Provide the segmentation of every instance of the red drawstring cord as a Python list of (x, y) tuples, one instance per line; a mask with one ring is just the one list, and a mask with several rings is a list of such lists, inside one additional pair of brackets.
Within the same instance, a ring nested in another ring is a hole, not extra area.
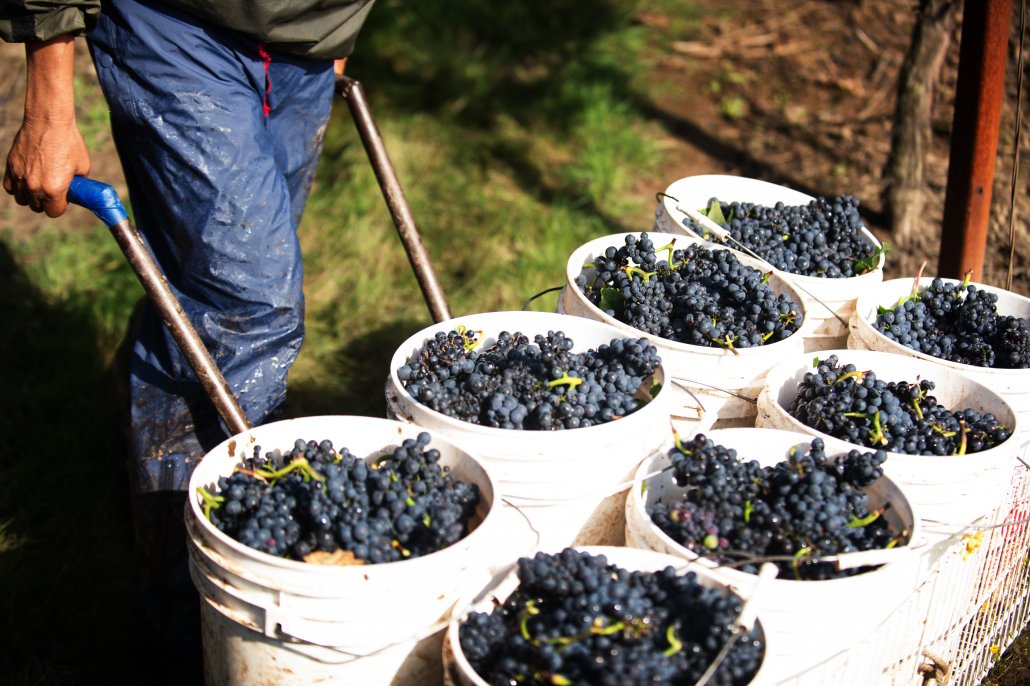
[(272, 86), (269, 74), (269, 69), (271, 62), (271, 56), (266, 50), (264, 42), (259, 42), (258, 47), (259, 56), (264, 60), (265, 90), (262, 106), (263, 113), (266, 118), (269, 116), (271, 109), (268, 99)]

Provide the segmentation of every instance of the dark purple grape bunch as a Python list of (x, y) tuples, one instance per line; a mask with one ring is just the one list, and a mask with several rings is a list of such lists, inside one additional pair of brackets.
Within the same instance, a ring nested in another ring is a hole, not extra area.
[(640, 331), (676, 342), (707, 347), (723, 347), (732, 351), (774, 343), (786, 339), (800, 329), (803, 319), (799, 304), (784, 293), (776, 294), (768, 284), (770, 275), (743, 264), (732, 251), (689, 244), (677, 249), (675, 237), (662, 247), (656, 247), (650, 235), (645, 232), (638, 236), (627, 235), (622, 246), (609, 246), (604, 253), (585, 265), (575, 284), (590, 302), (608, 315)]
[[(734, 241), (782, 271), (804, 276), (824, 278), (847, 278), (863, 274), (876, 268), (881, 255), (890, 250), (886, 245), (877, 248), (862, 231), (864, 224), (860, 216), (858, 199), (849, 194), (830, 197), (816, 197), (807, 204), (789, 205), (779, 202), (769, 206), (746, 202), (726, 202), (713, 197), (703, 212), (710, 219), (727, 230)], [(688, 217), (684, 224), (697, 235), (706, 236), (708, 231), (701, 225)], [(736, 244), (730, 243), (729, 247), (738, 248)]]
[(313, 553), (344, 555), (343, 559), (354, 564), (391, 562), (430, 554), (458, 542), (468, 534), (480, 499), (478, 485), (455, 478), (447, 467), (440, 464), (440, 451), (430, 447), (431, 436), (422, 431), (416, 439), (408, 438), (371, 462), (343, 448), (336, 452), (331, 441), (297, 440), (289, 451), (273, 450), (262, 454), (260, 446), (233, 474), (218, 479), (216, 492), (199, 489), (208, 518), (216, 528), (256, 550), (284, 558), (310, 561)]
[(701, 585), (694, 572), (678, 574), (672, 566), (656, 572), (629, 571), (609, 563), (605, 557), (567, 548), (557, 553), (543, 553), (517, 560), (518, 587), (503, 603), (489, 612), (471, 612), (459, 626), (460, 648), (477, 674), (492, 686), (524, 685), (587, 684), (601, 686), (697, 684), (724, 646), (730, 647), (707, 683), (722, 686), (743, 686), (751, 682), (762, 662), (765, 646), (759, 628), (734, 632), (734, 626), (743, 606), (738, 595)]
[(886, 452), (852, 450), (831, 460), (826, 454), (823, 440), (816, 438), (808, 445), (795, 446), (779, 463), (763, 467), (700, 433), (688, 442), (677, 441), (669, 453), (675, 483), (685, 489), (681, 497), (652, 503), (647, 509), (652, 521), (670, 538), (700, 556), (747, 573), (757, 573), (763, 560), (777, 564), (780, 578), (812, 580), (839, 578), (867, 571), (863, 568), (840, 570), (832, 562), (819, 562), (820, 557), (889, 547), (905, 540), (910, 532), (895, 530), (883, 515), (886, 508), (872, 510), (867, 489), (882, 477)]
[(594, 349), (573, 353), (574, 342), (563, 331), (551, 331), (530, 338), (521, 332), (499, 332), (493, 345), (481, 350), (477, 347), (483, 341), (479, 334), (462, 329), (430, 337), (396, 372), (405, 389), (419, 403), (455, 419), (494, 428), (529, 430), (554, 430), (580, 428), (606, 423), (633, 413), (645, 405), (657, 390), (653, 377), (662, 363), (656, 349), (646, 338), (616, 338)]
[(998, 295), (967, 282), (959, 284), (936, 278), (921, 288), (916, 279), (911, 293), (892, 306), (879, 308), (872, 327), (890, 339), (913, 350), (944, 360), (986, 368), (1030, 369), (1030, 326), (1027, 319), (998, 313), (997, 308)]
[(814, 370), (803, 375), (787, 408), (790, 415), (805, 425), (836, 438), (866, 447), (904, 454), (945, 456), (971, 454), (994, 448), (1010, 438), (1013, 432), (992, 413), (979, 411), (974, 408), (949, 409), (940, 404), (932, 392), (937, 387), (932, 379), (884, 382), (871, 370), (860, 371), (854, 364), (843, 364), (835, 354), (818, 361)]

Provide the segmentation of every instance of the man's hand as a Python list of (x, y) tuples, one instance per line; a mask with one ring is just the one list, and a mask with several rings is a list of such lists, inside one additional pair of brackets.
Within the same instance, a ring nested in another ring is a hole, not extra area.
[(67, 36), (44, 42), (26, 43), (27, 84), (23, 123), (15, 137), (8, 155), (2, 186), (19, 204), (54, 217), (63, 214), (67, 207), (66, 193), (74, 175), (88, 175), (91, 165), (88, 150), (76, 123), (73, 80), (74, 38)]

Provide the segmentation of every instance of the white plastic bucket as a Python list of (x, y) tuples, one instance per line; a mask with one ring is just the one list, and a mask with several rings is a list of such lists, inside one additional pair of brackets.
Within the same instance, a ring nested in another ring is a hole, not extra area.
[[(804, 343), (802, 330), (781, 341), (762, 346), (740, 349), (735, 352), (719, 347), (708, 347), (677, 342), (638, 330), (608, 315), (588, 300), (574, 281), (582, 273), (591, 273), (583, 268), (610, 246), (624, 246), (626, 236), (639, 236), (639, 233), (623, 233), (600, 237), (583, 244), (570, 255), (566, 267), (566, 281), (561, 298), (561, 308), (564, 313), (603, 322), (622, 331), (625, 336), (646, 336), (659, 351), (674, 389), (670, 411), (681, 433), (712, 428), (717, 423), (733, 422), (751, 424), (755, 421), (757, 396), (764, 384), (765, 372), (777, 363), (803, 351)], [(788, 283), (774, 274), (767, 283), (776, 294), (783, 293), (798, 303), (801, 315), (807, 319), (808, 311), (800, 293)], [(696, 244), (715, 249), (724, 248), (679, 235), (650, 233), (649, 237), (659, 246), (676, 237), (678, 246)], [(759, 262), (745, 255), (737, 254), (743, 264), (763, 270)]]
[[(934, 381), (935, 389), (931, 392), (945, 408), (953, 410), (968, 408), (993, 413), (1001, 423), (1014, 429), (1014, 435), (999, 446), (983, 451), (960, 456), (926, 456), (889, 452), (884, 468), (886, 474), (903, 487), (923, 521), (923, 529), (930, 540), (953, 539), (975, 523), (984, 524), (1005, 497), (1012, 472), (1018, 462), (1018, 420), (1010, 404), (992, 389), (969, 377), (935, 363), (890, 352), (840, 349), (820, 352), (817, 356), (823, 360), (836, 353), (841, 364), (853, 363), (860, 371), (873, 371), (880, 380), (913, 382), (920, 378)], [(799, 383), (805, 374), (813, 369), (813, 356), (809, 354), (782, 363), (770, 371), (758, 403), (758, 426), (796, 431), (822, 437), (828, 450), (843, 451), (856, 445), (808, 427), (790, 415), (789, 410)]]
[[(1019, 417), (1021, 429), (1017, 440), (1021, 448), (1021, 455), (1026, 456), (1030, 450), (1030, 369), (1013, 369), (987, 368), (944, 360), (912, 349), (892, 340), (874, 328), (878, 307), (892, 308), (899, 299), (911, 293), (914, 283), (912, 277), (888, 280), (861, 295), (858, 299), (851, 321), (851, 330), (847, 348), (884, 351), (909, 356), (930, 362), (966, 375), (1005, 397)], [(973, 282), (977, 288), (998, 295), (997, 309), (999, 314), (1030, 319), (1030, 299), (1003, 289)], [(934, 277), (922, 276), (919, 284), (928, 285)], [(941, 278), (945, 283), (962, 284), (959, 280)]]
[[(472, 612), (488, 612), (503, 604), (518, 587), (517, 574), (513, 571), (484, 593), (471, 593), (457, 605), (448, 625), (443, 648), (444, 686), (490, 686), (474, 670), (461, 650), (459, 638), (461, 623)], [(583, 546), (575, 549), (595, 555), (604, 555), (609, 563), (630, 571), (660, 571), (670, 566), (696, 572), (699, 583), (710, 588), (722, 588), (747, 600), (750, 596), (726, 585), (724, 581), (714, 577), (704, 568), (685, 562), (682, 558), (651, 550), (608, 546)], [(748, 686), (763, 686), (776, 683), (768, 666), (777, 648), (766, 627), (764, 610), (759, 599), (767, 597), (764, 588), (762, 595), (755, 599), (758, 606), (757, 621), (761, 637), (765, 644), (765, 655), (762, 665)]]
[[(765, 626), (778, 650), (769, 656), (769, 667), (779, 679), (784, 679), (828, 660), (867, 638), (916, 587), (919, 576), (918, 556), (905, 545), (891, 551), (887, 559), (891, 561), (865, 573), (838, 579), (815, 581), (778, 577), (769, 581), (760, 606)], [(677, 556), (709, 569), (715, 577), (747, 596), (757, 581), (757, 576), (724, 566), (699, 556), (670, 537), (652, 521), (647, 509), (659, 502), (678, 502), (685, 490), (674, 482), (668, 454), (662, 453), (641, 464), (627, 502), (627, 545)], [(735, 449), (742, 460), (755, 460), (764, 467), (783, 461), (793, 446), (809, 446), (813, 436), (805, 433), (764, 428), (714, 429), (705, 436), (723, 446)], [(871, 505), (875, 510), (888, 502), (892, 505), (884, 514), (896, 530), (910, 531), (909, 542), (921, 540), (918, 518), (903, 489), (886, 477), (877, 481), (869, 490)], [(882, 664), (858, 664), (853, 667), (856, 675), (866, 674), (871, 685)], [(839, 454), (827, 449), (827, 454), (832, 457)], [(860, 677), (853, 683), (864, 683)]]
[(482, 332), (480, 350), (490, 347), (502, 331), (523, 333), (530, 338), (551, 331), (561, 331), (574, 342), (573, 352), (584, 352), (609, 343), (616, 338), (638, 337), (604, 323), (552, 313), (515, 311), (474, 314), (440, 322), (409, 337), (394, 353), (386, 393), (391, 414), (401, 421), (410, 422), (450, 439), (476, 456), (498, 483), (498, 495), (525, 515), (527, 523), (539, 538), (539, 550), (556, 550), (572, 544), (617, 545), (623, 541), (625, 492), (636, 466), (670, 436), (667, 402), (669, 396), (664, 361), (654, 378), (662, 387), (650, 402), (629, 415), (607, 423), (573, 429), (547, 431), (492, 428), (452, 418), (413, 400), (396, 373), (424, 342), (438, 332), (450, 332), (460, 325)]
[[(700, 175), (682, 178), (674, 182), (667, 188), (656, 209), (656, 227), (659, 231), (697, 236), (687, 225), (688, 217), (676, 207), (685, 206), (695, 210), (705, 210), (711, 198), (715, 197), (724, 202), (748, 202), (769, 207), (781, 201), (786, 205), (805, 205), (812, 201), (813, 197), (786, 187), (755, 179), (728, 175)], [(840, 348), (847, 347), (848, 321), (854, 309), (856, 298), (883, 280), (884, 255), (880, 255), (877, 267), (867, 273), (852, 277), (833, 279), (799, 275), (777, 270), (778, 274), (792, 283), (804, 296), (808, 318), (803, 332), (806, 351)], [(861, 233), (871, 245), (879, 249), (881, 243), (864, 227)], [(745, 254), (737, 244), (730, 242), (726, 246)]]
[(441, 437), (433, 436), (430, 446), (441, 451), (440, 464), (450, 467), (453, 477), (477, 484), (481, 495), (476, 526), (464, 539), (436, 553), (397, 562), (355, 566), (326, 566), (281, 558), (253, 549), (221, 532), (206, 519), (197, 488), (216, 493), (218, 477), (229, 475), (259, 445), (263, 450), (292, 449), (295, 439), (316, 440), (330, 439), (337, 448), (347, 447), (356, 455), (375, 457), (382, 449), (418, 435), (423, 429), (391, 420), (350, 416), (323, 416), (282, 421), (259, 426), (228, 439), (205, 456), (191, 477), (189, 504), (186, 509), (191, 575), (201, 597), (205, 680), (207, 686), (222, 686), (267, 683), (288, 686), (317, 683), (410, 686), (438, 682), (442, 677), (439, 655), (444, 626), (455, 602), (472, 588), (483, 588), (513, 557), (497, 544), (509, 537), (507, 520), (498, 501), (494, 481), (474, 458)]

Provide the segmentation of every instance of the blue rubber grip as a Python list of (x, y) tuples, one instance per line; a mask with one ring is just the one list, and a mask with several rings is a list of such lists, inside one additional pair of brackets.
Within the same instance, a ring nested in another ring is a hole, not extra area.
[(81, 206), (91, 211), (110, 228), (119, 222), (129, 217), (121, 202), (117, 193), (113, 187), (105, 183), (79, 176), (75, 176), (72, 180), (67, 195), (68, 202)]

